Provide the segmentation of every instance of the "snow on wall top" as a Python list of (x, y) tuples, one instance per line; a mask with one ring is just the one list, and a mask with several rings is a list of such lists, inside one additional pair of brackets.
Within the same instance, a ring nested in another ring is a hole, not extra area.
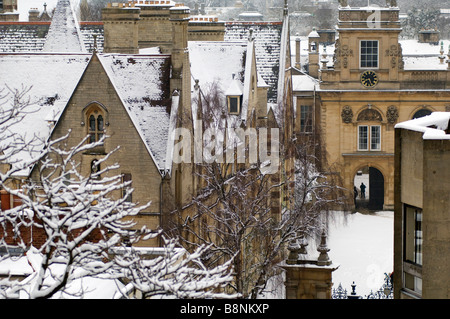
[[(51, 130), (51, 122), (57, 121), (62, 111), (75, 88), (90, 59), (90, 55), (84, 54), (73, 54), (69, 55), (55, 54), (10, 54), (8, 55), (0, 55), (0, 90), (3, 90), (3, 94), (8, 93), (7, 98), (3, 102), (2, 108), (7, 108), (13, 105), (13, 96), (8, 89), (23, 91), (23, 88), (30, 88), (25, 98), (30, 100), (30, 105), (24, 110), (28, 112), (23, 120), (11, 128), (27, 141), (31, 141), (34, 137), (45, 140), (49, 137)], [(30, 159), (31, 153), (21, 152), (15, 158), (26, 160)], [(38, 152), (42, 151), (42, 145), (35, 145), (33, 152)], [(1, 138), (1, 148), (11, 140)], [(24, 171), (17, 175), (27, 176), (29, 171)]]
[(71, 0), (58, 0), (47, 37), (44, 45), (42, 51), (47, 52), (86, 52), (78, 22), (72, 9)]
[(268, 94), (268, 102), (273, 103), (277, 102), (278, 77), (281, 42), (282, 22), (229, 22), (225, 24), (225, 32), (224, 41), (248, 40), (249, 30), (253, 30), (252, 34), (255, 42), (255, 48), (256, 64), (258, 72), (269, 87)]
[(163, 171), (165, 164), (167, 148), (167, 142), (169, 137), (170, 115), (170, 61), (169, 56), (163, 55), (132, 55), (110, 54), (98, 54), (99, 58), (132, 120), (142, 139), (146, 145), (158, 168)]
[(410, 130), (423, 133), (423, 140), (450, 140), (450, 135), (445, 132), (449, 129), (450, 117), (450, 112), (434, 112), (430, 114), (430, 115), (415, 119), (399, 123), (394, 127), (397, 129), (403, 129)]

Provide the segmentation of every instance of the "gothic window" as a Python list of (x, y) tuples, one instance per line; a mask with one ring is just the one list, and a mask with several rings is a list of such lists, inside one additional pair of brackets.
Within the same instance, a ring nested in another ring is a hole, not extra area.
[(419, 118), (430, 115), (432, 112), (430, 110), (426, 109), (420, 109), (422, 110), (418, 110), (413, 116), (413, 119)]
[(0, 10), (4, 9), (3, 8), (3, 0), (0, 0)]
[(87, 109), (86, 115), (87, 129), (87, 133), (89, 136), (89, 142), (92, 143), (99, 141), (105, 133), (105, 115), (103, 110), (97, 105), (93, 105)]
[(360, 67), (363, 68), (378, 68), (379, 48), (379, 44), (377, 40), (361, 40), (360, 43)]

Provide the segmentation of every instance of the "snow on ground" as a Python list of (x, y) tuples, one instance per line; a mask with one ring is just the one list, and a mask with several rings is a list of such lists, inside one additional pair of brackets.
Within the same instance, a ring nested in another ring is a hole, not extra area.
[(354, 281), (356, 285), (356, 293), (364, 297), (368, 295), (371, 291), (375, 292), (383, 285), (384, 277), (384, 273), (391, 273), (393, 270), (393, 219), (394, 213), (391, 211), (384, 211), (371, 214), (335, 212), (336, 216), (335, 221), (330, 224), (329, 234), (327, 239), (328, 247), (330, 248), (329, 255), (333, 262), (340, 265), (338, 269), (332, 273), (333, 283), (333, 288), (337, 288), (340, 282), (347, 293), (351, 293), (351, 285)]

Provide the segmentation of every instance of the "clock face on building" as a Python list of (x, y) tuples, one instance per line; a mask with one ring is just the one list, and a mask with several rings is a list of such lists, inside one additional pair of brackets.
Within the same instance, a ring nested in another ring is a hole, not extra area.
[(363, 72), (361, 75), (361, 82), (363, 86), (368, 87), (374, 87), (378, 82), (378, 78), (377, 74), (373, 71), (371, 70), (370, 70)]

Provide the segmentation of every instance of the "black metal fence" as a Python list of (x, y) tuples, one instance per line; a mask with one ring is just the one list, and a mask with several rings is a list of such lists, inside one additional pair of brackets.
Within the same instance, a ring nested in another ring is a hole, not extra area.
[(352, 287), (352, 291), (348, 294), (346, 289), (344, 289), (340, 283), (338, 287), (332, 290), (332, 299), (393, 299), (393, 292), (392, 275), (385, 274), (384, 283), (376, 292), (371, 291), (368, 296), (361, 296), (357, 294), (356, 289), (356, 285), (353, 281)]

